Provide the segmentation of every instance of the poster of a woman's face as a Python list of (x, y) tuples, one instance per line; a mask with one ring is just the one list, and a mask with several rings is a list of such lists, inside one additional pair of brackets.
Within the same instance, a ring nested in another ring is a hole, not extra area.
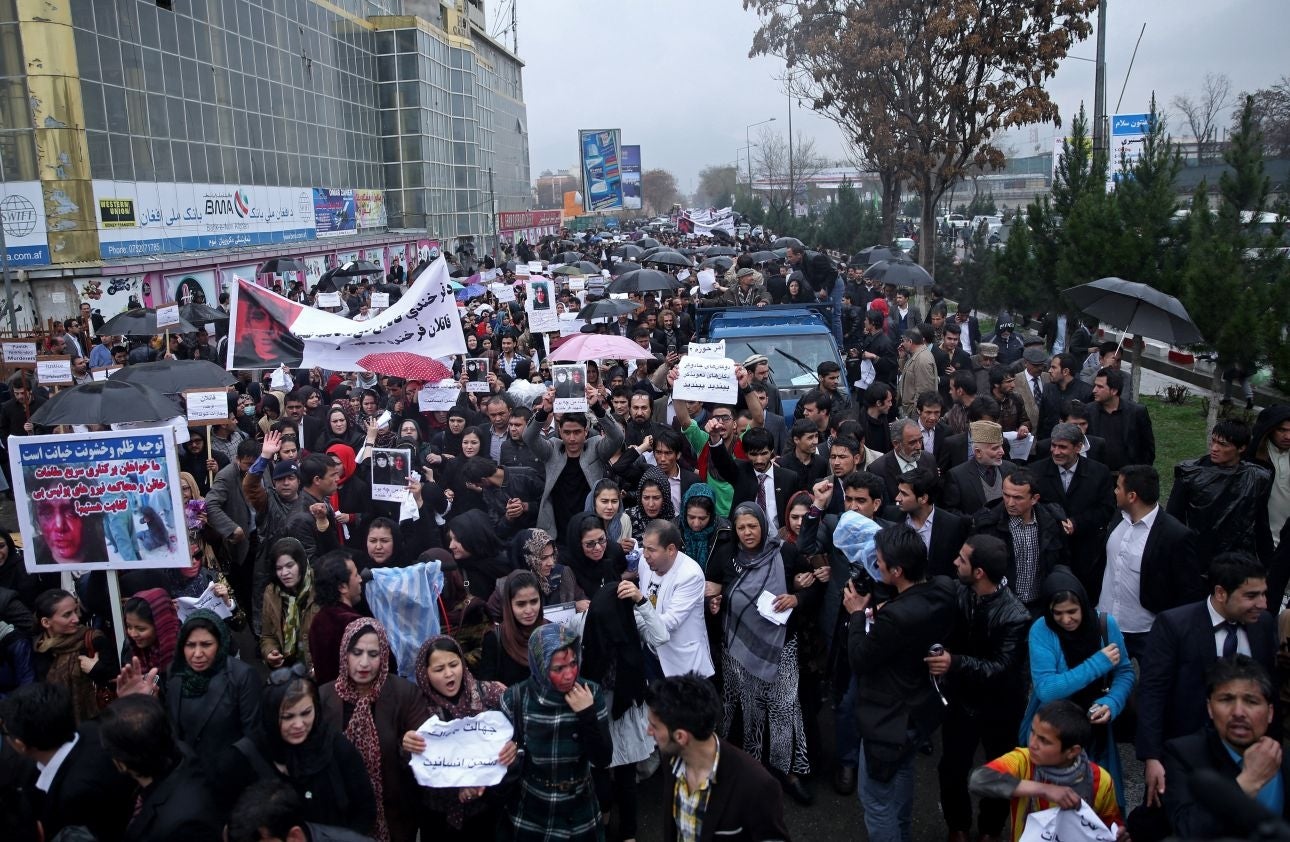
[(533, 299), (532, 310), (546, 310), (551, 308), (551, 300), (550, 285), (549, 281), (535, 281), (531, 283)]
[[(299, 305), (265, 297), (257, 297), (243, 289), (237, 300), (236, 310), (234, 314), (236, 338), (233, 348), (232, 369), (260, 369), (285, 364), (291, 367), (299, 367), (303, 361), (304, 342), (289, 332), (289, 326), (299, 311)], [(290, 311), (293, 306), (297, 312)]]

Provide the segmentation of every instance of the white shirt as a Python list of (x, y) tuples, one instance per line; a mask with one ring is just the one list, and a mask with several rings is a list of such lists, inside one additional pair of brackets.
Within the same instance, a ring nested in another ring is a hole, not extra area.
[(681, 511), (681, 492), (680, 471), (678, 467), (676, 476), (669, 478), (670, 493), (673, 505), (673, 510), (679, 514), (683, 514)]
[(936, 510), (934, 505), (921, 528), (916, 526), (911, 517), (907, 515), (905, 521), (906, 525), (915, 530), (924, 543), (926, 548), (930, 551), (930, 544), (932, 536), (933, 521)]
[(898, 465), (903, 473), (918, 467), (918, 459), (908, 460), (898, 452), (894, 451), (893, 452)]
[(774, 535), (778, 533), (779, 527), (776, 511), (777, 507), (773, 475), (771, 471), (763, 474), (754, 470), (754, 477), (763, 490), (766, 503), (764, 512), (767, 519), (768, 535)]
[(1268, 504), (1269, 524), (1274, 548), (1279, 546), (1281, 532), (1290, 513), (1290, 450), (1279, 450), (1269, 441), (1267, 448), (1267, 453), (1273, 469), (1273, 480)]
[[(1244, 624), (1238, 624), (1236, 632), (1238, 641), (1237, 646), (1237, 653), (1248, 656), (1252, 654), (1250, 648), (1248, 634)], [(1215, 627), (1222, 623), (1229, 622), (1214, 608), (1211, 595), (1205, 602), (1211, 622), (1211, 628)], [(1227, 636), (1233, 633), (1231, 630), (1225, 629), (1214, 633), (1216, 654), (1220, 659), (1223, 655), (1223, 651)]]
[(1109, 537), (1106, 548), (1107, 563), (1098, 609), (1115, 617), (1122, 631), (1129, 633), (1144, 633), (1150, 631), (1156, 615), (1141, 606), (1140, 595), (1142, 556), (1149, 534), (1160, 509), (1157, 504), (1135, 524), (1126, 512)]
[(35, 785), (42, 791), (48, 793), (51, 788), (62, 765), (79, 740), (79, 733), (75, 733), (71, 741), (63, 744), (53, 756), (47, 764), (36, 764), (41, 773)]

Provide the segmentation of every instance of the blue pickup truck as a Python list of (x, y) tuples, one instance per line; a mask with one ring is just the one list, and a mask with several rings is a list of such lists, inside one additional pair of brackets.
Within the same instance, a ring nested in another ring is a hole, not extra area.
[(846, 371), (831, 330), (831, 307), (827, 304), (769, 306), (757, 308), (699, 308), (696, 320), (696, 340), (710, 342), (725, 340), (726, 355), (738, 363), (758, 353), (768, 358), (782, 402), (785, 416), (791, 419), (798, 400), (819, 383), (816, 375), (817, 365), (826, 361), (836, 362)]

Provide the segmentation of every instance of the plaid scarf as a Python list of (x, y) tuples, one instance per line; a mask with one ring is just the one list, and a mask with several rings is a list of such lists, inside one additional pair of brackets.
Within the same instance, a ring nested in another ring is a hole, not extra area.
[[(354, 705), (354, 711), (345, 730), (345, 735), (362, 756), (365, 768), (371, 781), (377, 810), (377, 820), (373, 837), (380, 842), (388, 842), (389, 834), (383, 803), (383, 784), (381, 772), (381, 753), (378, 733), (372, 711), (373, 704), (377, 701), (389, 672), (389, 645), (385, 629), (378, 621), (368, 618), (361, 618), (351, 622), (343, 632), (340, 650), (341, 669), (334, 685), (337, 695), (342, 701)], [(381, 655), (381, 666), (376, 676), (367, 688), (363, 688), (351, 681), (346, 664), (346, 656), (360, 633), (370, 629), (377, 634)]]

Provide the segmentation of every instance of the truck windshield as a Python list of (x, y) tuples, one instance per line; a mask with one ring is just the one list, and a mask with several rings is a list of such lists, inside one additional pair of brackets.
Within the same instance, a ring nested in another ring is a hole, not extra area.
[(822, 362), (836, 359), (836, 349), (831, 336), (815, 335), (788, 335), (753, 337), (726, 337), (727, 356), (736, 360), (742, 360), (755, 354), (765, 355), (769, 360), (776, 384), (782, 388), (788, 386), (809, 388), (816, 385), (816, 368)]

